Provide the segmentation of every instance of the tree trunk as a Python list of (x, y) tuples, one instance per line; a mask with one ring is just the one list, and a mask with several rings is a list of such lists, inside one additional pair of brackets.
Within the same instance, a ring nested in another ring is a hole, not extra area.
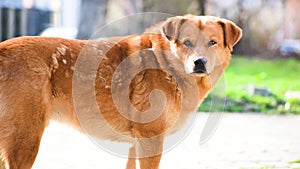
[(206, 0), (198, 0), (199, 4), (200, 11), (200, 15), (205, 15), (206, 11), (205, 13), (205, 8)]

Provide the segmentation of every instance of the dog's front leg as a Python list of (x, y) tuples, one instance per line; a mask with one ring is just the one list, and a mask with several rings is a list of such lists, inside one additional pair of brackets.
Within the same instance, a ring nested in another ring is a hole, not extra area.
[(0, 169), (5, 169), (5, 165), (4, 160), (3, 162), (0, 158)]
[(135, 159), (136, 155), (136, 145), (134, 145), (130, 148), (129, 153), (128, 160), (127, 162), (126, 169), (136, 169), (136, 157)]
[(160, 135), (153, 138), (147, 139), (141, 139), (139, 143), (139, 147), (137, 149), (140, 165), (140, 169), (158, 169), (159, 167), (160, 162), (162, 153), (163, 146), (163, 142), (164, 136), (162, 135)]
[(143, 158), (139, 159), (140, 163), (140, 169), (159, 169), (159, 165), (161, 157), (161, 154), (151, 157)]

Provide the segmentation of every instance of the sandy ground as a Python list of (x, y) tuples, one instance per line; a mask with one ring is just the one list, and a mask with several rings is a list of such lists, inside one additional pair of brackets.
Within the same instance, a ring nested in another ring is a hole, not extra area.
[[(213, 169), (239, 169), (274, 168), (278, 169), (293, 168), (300, 168), (300, 164), (290, 164), (289, 161), (300, 160), (300, 116), (270, 116), (254, 114), (224, 114), (222, 119), (214, 135), (204, 144), (199, 144), (200, 135), (209, 114), (200, 113), (197, 122), (188, 136), (183, 142), (170, 151), (164, 154), (161, 162), (160, 169), (200, 169), (204, 168)], [(126, 159), (118, 157), (104, 151), (98, 147), (85, 136), (69, 128), (52, 121), (46, 130), (41, 145), (39, 153), (33, 168), (36, 169), (94, 169), (98, 168), (105, 169), (124, 169), (126, 164)]]

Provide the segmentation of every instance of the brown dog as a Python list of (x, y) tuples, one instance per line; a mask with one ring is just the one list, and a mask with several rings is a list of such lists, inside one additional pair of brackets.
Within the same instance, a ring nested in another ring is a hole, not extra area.
[[(30, 169), (34, 163), (44, 129), (52, 118), (71, 125), (77, 129), (97, 138), (131, 143), (133, 145), (129, 152), (127, 169), (136, 169), (135, 159), (139, 157), (140, 169), (157, 169), (161, 158), (163, 143), (165, 136), (179, 129), (190, 113), (195, 112), (200, 104), (214, 85), (229, 63), (232, 49), (241, 37), (242, 31), (233, 22), (215, 17), (186, 15), (187, 16), (170, 18), (142, 34), (96, 41), (70, 40), (56, 38), (34, 37), (22, 37), (9, 40), (0, 44), (0, 153), (8, 169)], [(96, 108), (91, 104), (96, 103)]]

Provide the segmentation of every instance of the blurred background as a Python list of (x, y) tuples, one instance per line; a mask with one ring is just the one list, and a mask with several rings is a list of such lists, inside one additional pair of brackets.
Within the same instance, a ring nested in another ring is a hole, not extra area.
[[(220, 111), (224, 110), (228, 112), (262, 112), (272, 114), (300, 114), (300, 18), (300, 0), (225, 0), (221, 1), (215, 0), (99, 0), (0, 0), (0, 40), (3, 41), (14, 37), (28, 35), (55, 36), (67, 38), (71, 38), (88, 39), (99, 28), (104, 25), (127, 15), (144, 12), (161, 12), (176, 15), (181, 15), (189, 13), (200, 15), (211, 15), (218, 16), (232, 20), (243, 29), (244, 35), (241, 41), (235, 46), (233, 60), (226, 72), (226, 98), (225, 103), (218, 106), (211, 106), (210, 99), (212, 98), (224, 100), (224, 96), (210, 95), (207, 100), (199, 109), (201, 111)], [(121, 27), (126, 29), (126, 24)]]

